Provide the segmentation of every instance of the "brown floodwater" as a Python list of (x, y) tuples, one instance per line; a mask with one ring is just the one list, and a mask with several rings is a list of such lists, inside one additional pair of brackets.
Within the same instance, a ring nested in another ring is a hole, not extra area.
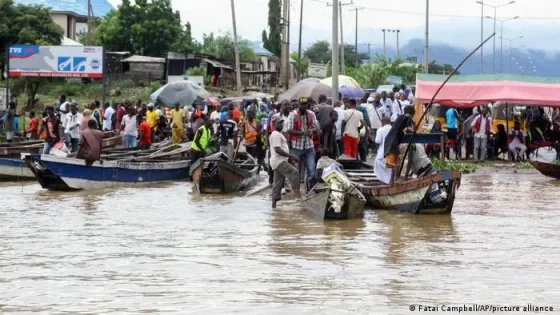
[(560, 311), (560, 183), (533, 172), (505, 173), (490, 172), (464, 176), (452, 216), (415, 216), (383, 211), (368, 211), (363, 219), (338, 222), (317, 222), (300, 209), (284, 207), (272, 212), (267, 192), (249, 197), (202, 197), (193, 195), (191, 183), (177, 183), (148, 188), (126, 188), (85, 192), (57, 193), (43, 190), (36, 184), (3, 183), (0, 187), (0, 313), (12, 313), (79, 314), (128, 313), (229, 314), (410, 314), (409, 305), (461, 305), (465, 303), (516, 305), (549, 305)]

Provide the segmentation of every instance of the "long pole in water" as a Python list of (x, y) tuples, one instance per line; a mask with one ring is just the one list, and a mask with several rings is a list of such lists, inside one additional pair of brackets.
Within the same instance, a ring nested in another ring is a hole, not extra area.
[(302, 77), (301, 69), (302, 51), (302, 28), (303, 12), (304, 2), (305, 1), (301, 0), (300, 13), (300, 22), (299, 35), (298, 54), (298, 82), (300, 81)]
[(236, 82), (238, 95), (241, 96), (242, 94), (242, 90), (241, 73), (240, 64), (239, 49), (237, 35), (236, 20), (235, 9), (234, 0), (231, 0), (232, 21), (233, 25), (234, 45), (234, 49), (236, 68)]
[[(411, 145), (417, 133), (419, 127), (432, 105), (436, 97), (442, 89), (451, 78), (461, 67), (471, 56), (487, 42), (495, 36), (495, 34), (492, 34), (463, 59), (459, 65), (453, 70), (442, 84), (435, 93), (423, 113), (415, 127), (409, 141), (400, 166), (399, 171), (403, 169), (405, 160), (405, 158), (408, 154)], [(400, 172), (398, 175), (400, 176)]]
[(338, 11), (339, 7), (338, 2), (340, 0), (334, 0), (332, 5), (333, 9), (332, 20), (332, 50), (331, 48), (332, 54), (332, 100), (335, 101), (339, 100), (339, 86), (338, 82), (339, 74), (339, 65), (338, 58), (339, 54), (338, 45)]

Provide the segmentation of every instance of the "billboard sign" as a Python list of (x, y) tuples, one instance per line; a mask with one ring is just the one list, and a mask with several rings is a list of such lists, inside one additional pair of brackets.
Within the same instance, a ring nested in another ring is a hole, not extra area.
[(309, 77), (320, 78), (326, 78), (327, 76), (327, 68), (328, 68), (326, 64), (310, 63), (309, 62), (308, 71), (308, 75)]
[(25, 45), (13, 45), (9, 47), (9, 77), (27, 76), (36, 77), (65, 77), (88, 78), (103, 78), (103, 47), (74, 46), (47, 46)]
[(387, 84), (399, 85), (403, 84), (403, 80), (402, 77), (398, 76), (388, 75), (387, 78)]

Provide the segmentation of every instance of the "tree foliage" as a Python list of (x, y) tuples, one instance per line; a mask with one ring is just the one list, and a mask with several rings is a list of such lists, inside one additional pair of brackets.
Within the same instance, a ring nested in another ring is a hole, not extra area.
[[(123, 0), (118, 9), (110, 12), (100, 23), (93, 33), (93, 40), (95, 45), (102, 45), (109, 51), (129, 51), (134, 54), (164, 57), (172, 48), (186, 49), (188, 45), (188, 38), (193, 36), (187, 33), (188, 29), (181, 24), (179, 11), (173, 11), (170, 0), (136, 0), (133, 5), (130, 0)], [(83, 36), (79, 39), (83, 41), (87, 38)]]
[(330, 45), (327, 41), (317, 41), (307, 49), (305, 51), (303, 55), (308, 60), (313, 63), (319, 63), (323, 64), (330, 63), (332, 59), (332, 53)]
[(262, 37), (263, 43), (265, 48), (277, 56), (281, 56), (281, 46), (282, 48), (281, 34), (282, 30), (281, 25), (281, 0), (269, 0), (268, 25), (269, 31), (267, 37), (266, 30), (263, 30)]
[[(332, 63), (332, 51), (330, 45), (327, 41), (317, 41), (304, 52), (304, 57), (310, 60), (310, 62), (324, 64), (328, 63)], [(344, 50), (345, 64), (348, 65), (354, 66), (357, 64), (361, 64), (363, 59), (367, 59), (367, 54), (361, 53), (356, 53), (354, 45), (344, 45), (345, 49)]]
[(376, 88), (377, 86), (385, 84), (387, 77), (388, 73), (387, 68), (383, 65), (373, 63), (371, 64), (363, 64), (357, 69), (353, 73), (350, 69), (345, 72), (349, 75), (353, 77), (362, 87), (367, 88)]
[[(301, 74), (306, 74), (308, 70), (309, 62), (307, 59), (303, 58), (302, 57), (301, 64), (301, 69), (299, 69)], [(298, 53), (296, 52), (294, 52), (290, 54), (290, 57), (296, 61), (296, 67), (297, 67), (299, 59), (300, 59)]]
[[(205, 54), (211, 55), (217, 58), (229, 61), (235, 61), (233, 36), (228, 31), (227, 33), (215, 35), (214, 33), (207, 34), (203, 34), (203, 40), (199, 52)], [(252, 62), (255, 58), (255, 54), (252, 48), (252, 44), (247, 40), (242, 39), (238, 37), (239, 50), (240, 58), (240, 62)]]
[[(435, 60), (428, 64), (428, 72), (432, 74), (450, 74), (454, 69), (455, 68), (451, 65), (449, 64), (445, 64), (441, 65), (437, 64)], [(456, 74), (460, 74), (459, 70)]]
[(206, 69), (203, 67), (194, 67), (188, 69), (185, 74), (188, 76), (206, 76)]

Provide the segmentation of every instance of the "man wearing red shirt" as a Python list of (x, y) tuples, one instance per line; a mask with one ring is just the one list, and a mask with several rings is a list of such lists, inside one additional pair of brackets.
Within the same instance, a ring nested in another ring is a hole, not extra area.
[(27, 137), (32, 140), (36, 140), (39, 139), (38, 126), (39, 121), (38, 120), (35, 116), (35, 112), (33, 111), (29, 114), (30, 120), (29, 125), (25, 132), (26, 132)]
[(146, 150), (150, 148), (151, 144), (151, 128), (147, 122), (146, 121), (146, 117), (142, 115), (142, 120), (138, 128), (139, 145), (142, 150)]

